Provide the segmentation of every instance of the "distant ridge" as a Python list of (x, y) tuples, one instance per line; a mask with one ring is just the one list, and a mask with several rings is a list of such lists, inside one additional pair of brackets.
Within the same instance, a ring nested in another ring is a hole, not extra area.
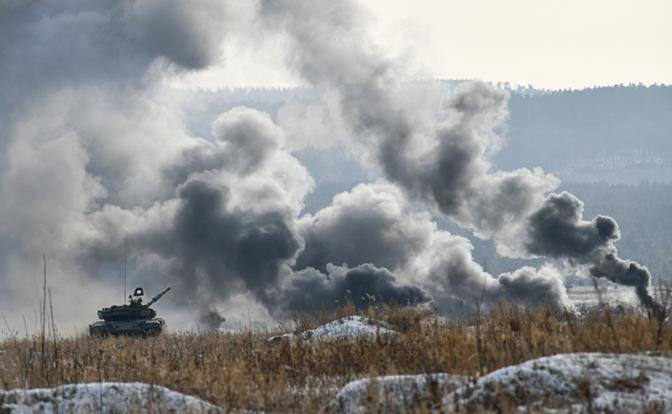
[[(496, 168), (506, 169), (539, 166), (571, 182), (588, 182), (605, 181), (611, 183), (672, 182), (672, 86), (634, 84), (560, 90), (537, 89), (531, 86), (522, 87), (500, 82), (499, 86), (512, 92), (509, 103), (510, 119), (506, 129), (501, 132), (508, 142), (492, 159)], [(316, 91), (308, 86), (287, 88), (241, 88), (212, 91), (173, 91), (188, 100), (187, 123), (192, 133), (205, 137), (210, 136), (210, 123), (221, 113), (235, 106), (249, 106), (268, 113), (275, 118), (279, 109), (287, 103), (319, 104), (319, 97)], [(445, 85), (447, 92), (462, 80), (439, 79), (411, 81), (421, 83), (438, 81)]]
[[(234, 97), (255, 96), (265, 96), (274, 95), (278, 93), (288, 96), (297, 95), (315, 95), (314, 88), (310, 86), (269, 86), (265, 87), (253, 86), (248, 87), (234, 87), (230, 88), (224, 87), (217, 89), (197, 89), (191, 90), (179, 89), (177, 90), (187, 94), (226, 95)], [(530, 84), (526, 85), (513, 84), (509, 82), (493, 82), (485, 81), (516, 94), (527, 95), (552, 94), (559, 93), (578, 93), (586, 91), (591, 91), (624, 88), (642, 88), (646, 89), (655, 88), (672, 88), (672, 84), (659, 83), (648, 85), (641, 83), (625, 83), (610, 85), (605, 85), (576, 88), (562, 88), (558, 89), (538, 88)], [(420, 83), (439, 82), (444, 83), (450, 87), (463, 82), (474, 81), (474, 79), (449, 79), (437, 78), (435, 79), (417, 79), (408, 81), (408, 83)]]

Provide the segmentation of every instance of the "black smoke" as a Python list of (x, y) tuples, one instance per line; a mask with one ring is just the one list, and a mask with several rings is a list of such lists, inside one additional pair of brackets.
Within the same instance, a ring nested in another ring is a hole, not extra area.
[(558, 194), (551, 194), (540, 208), (531, 215), (528, 221), (530, 239), (526, 242), (526, 247), (529, 252), (536, 255), (557, 258), (570, 258), (584, 262), (590, 261), (595, 254), (602, 250), (609, 249), (612, 243), (620, 238), (620, 234), (617, 223), (611, 217), (603, 216), (598, 216), (591, 221), (584, 221), (582, 217), (583, 211), (583, 203), (573, 195), (566, 192)]
[(171, 227), (151, 241), (147, 241), (146, 245), (160, 247), (160, 254), (168, 259), (176, 258), (173, 272), (176, 280), (208, 286), (217, 297), (225, 299), (231, 293), (244, 289), (251, 292), (262, 301), (267, 301), (268, 289), (277, 285), (282, 264), (296, 255), (301, 245), (300, 241), (291, 228), (287, 218), (278, 212), (255, 214), (230, 209), (227, 202), (228, 195), (226, 189), (216, 188), (203, 181), (191, 180), (182, 186), (178, 194), (180, 205)]
[(351, 302), (358, 309), (365, 309), (370, 306), (385, 304), (400, 306), (416, 305), (428, 302), (431, 298), (422, 290), (415, 286), (399, 285), (394, 275), (388, 270), (384, 268), (378, 268), (370, 264), (365, 264), (352, 268), (329, 266), (327, 274), (311, 269), (305, 269), (292, 277), (280, 296), (279, 306), (291, 313), (322, 310), (331, 311)]
[(613, 218), (606, 216), (598, 216), (589, 222), (583, 219), (583, 203), (571, 193), (563, 192), (559, 194), (551, 194), (540, 208), (528, 218), (529, 232), (529, 239), (526, 243), (527, 250), (534, 255), (569, 260), (577, 264), (588, 266), (590, 274), (595, 277), (605, 278), (615, 283), (634, 287), (638, 297), (643, 304), (651, 309), (656, 304), (649, 291), (651, 275), (648, 269), (638, 263), (619, 258), (614, 244), (621, 237), (617, 222)]

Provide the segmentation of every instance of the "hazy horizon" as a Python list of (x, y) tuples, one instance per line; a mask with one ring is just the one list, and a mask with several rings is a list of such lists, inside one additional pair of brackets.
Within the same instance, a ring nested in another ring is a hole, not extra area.
[[(409, 72), (420, 78), (474, 79), (497, 83), (502, 82), (551, 90), (636, 83), (648, 84), (672, 84), (672, 27), (668, 20), (672, 13), (672, 3), (662, 0), (644, 0), (636, 3), (599, 0), (589, 2), (573, 0), (556, 3), (548, 1), (520, 0), (505, 2), (494, 0), (479, 0), (468, 2), (425, 0), (410, 2), (399, 0), (361, 0), (368, 10), (369, 32), (384, 53), (406, 64)], [(253, 52), (236, 43), (225, 46), (222, 61), (213, 68), (188, 76), (190, 85), (205, 87), (250, 86), (291, 86), (303, 83), (280, 66), (280, 57), (272, 47)]]

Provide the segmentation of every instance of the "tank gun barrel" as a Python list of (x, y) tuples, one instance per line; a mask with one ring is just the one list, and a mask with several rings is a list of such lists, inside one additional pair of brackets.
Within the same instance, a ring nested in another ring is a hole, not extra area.
[(146, 305), (148, 307), (155, 303), (156, 302), (164, 295), (169, 291), (171, 290), (171, 287), (168, 287), (149, 301)]

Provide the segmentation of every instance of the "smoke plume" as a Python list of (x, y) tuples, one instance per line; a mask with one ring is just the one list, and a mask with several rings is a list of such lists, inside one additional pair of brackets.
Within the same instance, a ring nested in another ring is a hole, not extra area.
[(279, 302), (290, 312), (297, 312), (309, 310), (333, 310), (349, 302), (359, 309), (380, 303), (402, 306), (422, 304), (428, 302), (430, 298), (419, 288), (415, 286), (400, 286), (396, 283), (394, 275), (388, 270), (384, 268), (378, 268), (370, 264), (363, 264), (352, 268), (341, 267), (329, 265), (327, 269), (327, 275), (310, 268), (299, 272), (289, 280), (289, 285), (283, 289)]
[(498, 144), (497, 128), (506, 117), (507, 93), (484, 83), (468, 83), (458, 88), (436, 115), (431, 126), (421, 125), (421, 116), (398, 102), (393, 79), (399, 70), (376, 50), (366, 36), (361, 14), (353, 3), (324, 4), (319, 2), (301, 3), (286, 1), (264, 2), (262, 16), (280, 27), (293, 42), (288, 62), (309, 82), (338, 99), (342, 115), (353, 132), (367, 141), (369, 148), (387, 178), (404, 189), (409, 196), (442, 213), (480, 237), (494, 239), (500, 253), (514, 257), (548, 257), (565, 260), (570, 264), (588, 266), (593, 274), (623, 284), (635, 286), (642, 303), (650, 307), (652, 301), (648, 291), (650, 276), (646, 267), (618, 258), (614, 243), (619, 237), (616, 223), (612, 218), (600, 216), (591, 222), (583, 221), (581, 204), (573, 195), (550, 193), (560, 182), (539, 169), (521, 169), (509, 172), (493, 171), (487, 160), (488, 151)]
[[(368, 37), (368, 15), (354, 2), (271, 0), (249, 1), (123, 1), (42, 0), (29, 2), (0, 2), (0, 40), (0, 70), (0, 313), (13, 313), (15, 326), (20, 312), (29, 313), (35, 298), (41, 252), (49, 256), (49, 284), (53, 285), (58, 319), (82, 325), (102, 306), (119, 297), (120, 253), (127, 238), (132, 281), (154, 291), (171, 284), (175, 292), (162, 301), (178, 314), (219, 325), (218, 310), (243, 301), (275, 318), (301, 311), (331, 309), (349, 299), (358, 307), (382, 303), (404, 305), (430, 302), (447, 313), (455, 304), (509, 300), (532, 305), (544, 302), (560, 308), (568, 305), (560, 263), (635, 288), (644, 305), (654, 306), (648, 290), (651, 277), (646, 267), (619, 257), (615, 245), (620, 236), (616, 222), (608, 216), (584, 221), (582, 203), (569, 193), (552, 193), (560, 181), (539, 169), (494, 172), (487, 158), (503, 143), (498, 133), (507, 116), (507, 93), (484, 83), (464, 83), (434, 106), (408, 101), (403, 66), (385, 56)], [(236, 65), (235, 61), (222, 62), (221, 49), (233, 40), (254, 46), (270, 42), (285, 50), (287, 67), (315, 88), (334, 114), (324, 123), (325, 111), (317, 111), (309, 125), (316, 133), (309, 140), (299, 118), (304, 111), (288, 107), (280, 111), (281, 128), (269, 115), (246, 107), (232, 108), (213, 120), (211, 136), (196, 136), (185, 127), (183, 102), (166, 93), (166, 80), (221, 64)], [(298, 142), (319, 147), (319, 140), (336, 134), (349, 137), (347, 143), (363, 162), (374, 162), (386, 180), (358, 186), (336, 196), (330, 205), (312, 215), (302, 215), (304, 199), (316, 186), (309, 172), (291, 152)], [(470, 241), (439, 229), (433, 215), (441, 214), (479, 237), (493, 240), (501, 254), (522, 258), (545, 257), (556, 261), (538, 269), (527, 267), (501, 275), (490, 275), (473, 260)], [(428, 91), (435, 98), (444, 92)]]

